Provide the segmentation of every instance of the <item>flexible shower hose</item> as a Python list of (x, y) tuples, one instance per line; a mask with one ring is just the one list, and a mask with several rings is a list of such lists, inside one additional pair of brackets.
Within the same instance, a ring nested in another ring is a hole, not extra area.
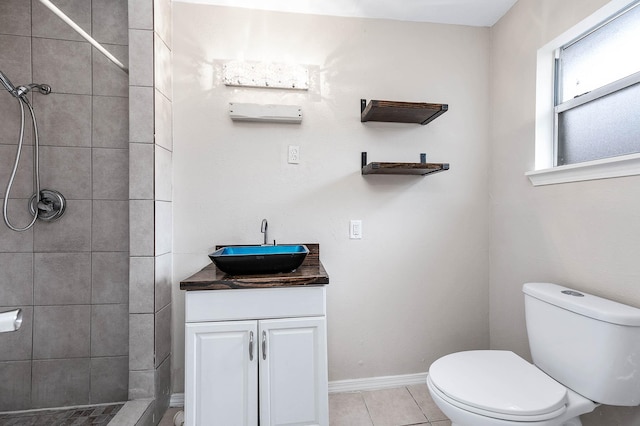
[(34, 161), (35, 202), (36, 207), (40, 202), (40, 187), (39, 164), (39, 142), (37, 124), (34, 110), (25, 96), (16, 97), (19, 102), (21, 110), (21, 122), (19, 140), (15, 160), (10, 178), (9, 179), (3, 202), (3, 218), (6, 225), (12, 230), (20, 232), (30, 229), (35, 223), (38, 217), (38, 209), (35, 208), (33, 218), (29, 224), (25, 227), (21, 228), (11, 225), (8, 215), (8, 205), (9, 195), (14, 182), (23, 146), (24, 134), (25, 116), (24, 105), (28, 106), (31, 116), (34, 135), (34, 151), (33, 155)]

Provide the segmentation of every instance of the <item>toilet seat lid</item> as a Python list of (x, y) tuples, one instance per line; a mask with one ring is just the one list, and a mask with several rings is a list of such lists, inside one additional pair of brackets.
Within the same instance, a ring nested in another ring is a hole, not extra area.
[(551, 417), (557, 416), (559, 410), (563, 412), (567, 402), (567, 389), (534, 366), (510, 351), (492, 351), (469, 351), (450, 354), (439, 359), (432, 364), (429, 370), (429, 376), (432, 384), (448, 397), (465, 405), (492, 413), (496, 413), (496, 417), (506, 416), (539, 416), (547, 414)]

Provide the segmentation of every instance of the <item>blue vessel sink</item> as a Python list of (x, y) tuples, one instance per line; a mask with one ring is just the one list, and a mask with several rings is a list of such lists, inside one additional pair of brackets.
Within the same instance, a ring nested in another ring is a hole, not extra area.
[(300, 266), (309, 252), (309, 249), (304, 245), (284, 245), (264, 246), (257, 245), (253, 246), (228, 246), (217, 250), (209, 255), (210, 258), (221, 271), (234, 275), (257, 274), (265, 274), (285, 272), (291, 272)]

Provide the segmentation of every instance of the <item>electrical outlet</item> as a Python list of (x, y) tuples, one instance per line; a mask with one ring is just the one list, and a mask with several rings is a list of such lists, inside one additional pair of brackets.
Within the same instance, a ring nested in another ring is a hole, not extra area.
[(350, 239), (362, 239), (362, 221), (360, 220), (351, 220), (350, 223)]
[(300, 160), (300, 147), (291, 145), (289, 146), (288, 147), (288, 163), (291, 164), (299, 164)]

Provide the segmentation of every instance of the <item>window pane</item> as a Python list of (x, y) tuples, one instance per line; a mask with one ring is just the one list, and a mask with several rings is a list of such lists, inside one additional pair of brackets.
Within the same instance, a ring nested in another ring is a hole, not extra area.
[(559, 102), (563, 102), (634, 73), (640, 71), (640, 15), (640, 5), (636, 5), (634, 8), (576, 42), (563, 49), (561, 53), (562, 92)]
[(558, 139), (564, 143), (558, 145), (558, 152), (557, 165), (572, 164), (592, 160), (640, 152), (640, 115), (638, 111), (638, 99), (640, 99), (640, 83), (558, 114)]

